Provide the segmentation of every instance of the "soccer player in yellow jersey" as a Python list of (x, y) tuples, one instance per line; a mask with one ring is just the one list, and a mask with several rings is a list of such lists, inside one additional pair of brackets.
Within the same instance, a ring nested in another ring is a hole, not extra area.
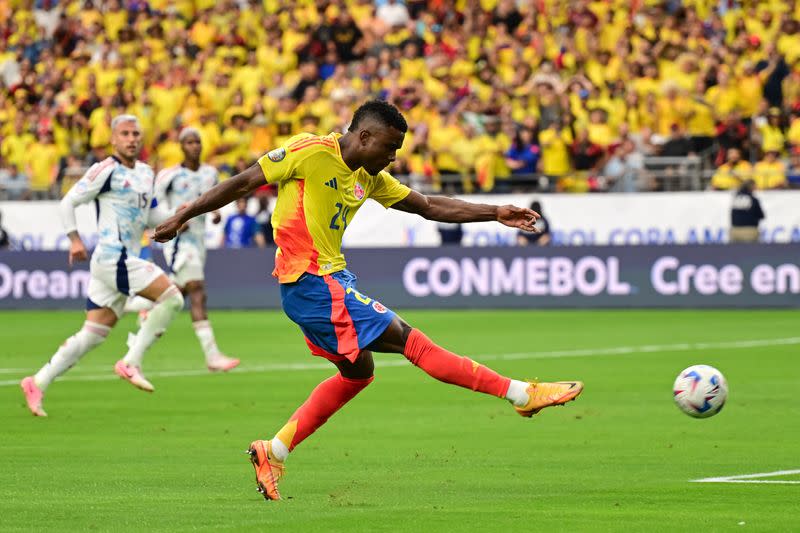
[(193, 217), (212, 211), (250, 193), (267, 182), (278, 184), (278, 199), (272, 218), (277, 249), (274, 274), (281, 285), (282, 305), (286, 315), (300, 326), (312, 354), (332, 361), (339, 373), (319, 384), (272, 440), (255, 440), (248, 450), (255, 468), (258, 488), (267, 499), (280, 499), (277, 483), (284, 471), (284, 463), (290, 451), (327, 421), (335, 412), (373, 381), (373, 351), (399, 353), (438, 380), (509, 400), (521, 416), (531, 417), (545, 407), (564, 404), (582, 393), (582, 382), (531, 383), (509, 379), (474, 361), (443, 349), (379, 302), (356, 290), (356, 277), (347, 270), (341, 247), (343, 232), (368, 197), (385, 206), (416, 214), (431, 220), (457, 223), (495, 220), (510, 227), (532, 232), (539, 215), (529, 208), (475, 204), (439, 196), (425, 196), (406, 187), (382, 170), (394, 160), (409, 127), (396, 107), (378, 100), (365, 103), (356, 112), (347, 133), (322, 136), (307, 134), (292, 137), (285, 144), (261, 157), (256, 165), (214, 187), (158, 227), (153, 238), (162, 243), (174, 238), (181, 227)]

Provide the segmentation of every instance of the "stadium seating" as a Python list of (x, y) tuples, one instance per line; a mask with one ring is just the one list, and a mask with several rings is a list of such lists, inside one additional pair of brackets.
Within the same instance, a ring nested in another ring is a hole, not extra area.
[[(317, 0), (277, 1), (139, 0), (83, 1), (11, 0), (0, 5), (0, 199), (55, 198), (79, 176), (81, 169), (108, 154), (111, 117), (127, 111), (140, 117), (146, 134), (142, 158), (158, 168), (180, 161), (176, 132), (187, 124), (201, 128), (205, 159), (230, 175), (298, 131), (322, 133), (344, 130), (356, 104), (375, 96), (394, 102), (406, 114), (411, 128), (392, 171), (423, 190), (503, 192), (520, 188), (572, 192), (703, 189), (709, 187), (729, 148), (739, 148), (764, 187), (797, 186), (796, 152), (800, 146), (800, 3), (775, 1), (714, 2), (706, 0), (675, 2), (596, 0), (514, 2), (510, 0)], [(734, 188), (743, 177), (724, 182)]]

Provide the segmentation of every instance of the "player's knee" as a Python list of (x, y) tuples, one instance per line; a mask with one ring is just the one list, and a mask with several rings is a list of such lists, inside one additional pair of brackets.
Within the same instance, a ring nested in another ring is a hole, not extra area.
[(184, 296), (188, 297), (189, 301), (192, 306), (201, 305), (205, 302), (206, 296), (203, 282), (191, 281), (184, 286), (183, 291)]
[(159, 298), (158, 303), (169, 309), (177, 312), (183, 308), (184, 303), (184, 299), (182, 294), (176, 285), (172, 285), (167, 289), (166, 289)]
[(374, 374), (374, 361), (372, 354), (369, 350), (362, 350), (359, 354), (356, 360), (352, 363), (346, 360), (335, 363), (342, 376), (348, 379), (355, 380), (371, 380)]
[(188, 281), (184, 286), (184, 290), (185, 294), (194, 295), (198, 293), (203, 292), (204, 288), (204, 283), (201, 281)]
[(405, 348), (407, 341), (412, 329), (407, 323), (397, 316), (395, 316), (392, 321), (377, 340), (370, 344), (368, 348), (375, 351), (387, 353), (404, 353)]
[(80, 331), (76, 335), (76, 337), (81, 344), (83, 349), (87, 350), (97, 346), (105, 341), (111, 329), (111, 327), (98, 323), (87, 320)]
[(369, 379), (373, 378), (375, 365), (374, 364), (374, 360), (371, 352), (365, 350), (361, 352), (357, 361), (357, 366), (359, 369), (360, 379)]
[(190, 302), (192, 306), (197, 307), (201, 307), (205, 306), (206, 302), (206, 296), (205, 291), (201, 289), (192, 293), (190, 297)]
[(402, 346), (403, 344), (404, 348), (407, 343), (409, 337), (413, 329), (410, 325), (403, 320), (398, 317), (397, 316), (397, 320), (399, 324), (400, 329), (400, 333), (402, 341)]
[(355, 381), (362, 381), (371, 382), (374, 378), (374, 374), (369, 372), (357, 371), (350, 370), (348, 371), (340, 370), (340, 375), (344, 378)]
[(365, 372), (361, 370), (344, 370), (340, 369), (340, 375), (344, 378), (354, 381), (362, 381), (366, 382), (365, 385), (370, 383), (374, 378), (374, 373), (370, 372)]

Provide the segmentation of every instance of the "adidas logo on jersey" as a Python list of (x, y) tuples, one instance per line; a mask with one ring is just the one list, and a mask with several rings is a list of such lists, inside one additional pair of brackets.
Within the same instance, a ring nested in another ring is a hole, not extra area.
[(337, 178), (335, 177), (333, 178), (327, 182), (325, 182), (325, 185), (330, 187), (336, 190), (338, 190), (337, 183)]

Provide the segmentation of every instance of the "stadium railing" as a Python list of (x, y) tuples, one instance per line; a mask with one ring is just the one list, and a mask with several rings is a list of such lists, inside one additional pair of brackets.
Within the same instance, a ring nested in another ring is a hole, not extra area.
[[(592, 184), (584, 187), (588, 190), (623, 192), (660, 191), (694, 191), (703, 190), (707, 188), (714, 170), (702, 157), (645, 157), (638, 164), (626, 167), (620, 174), (613, 176), (606, 175), (601, 171), (586, 171), (554, 176), (539, 173), (525, 174), (513, 174), (507, 177), (495, 177), (495, 187), (492, 192), (499, 193), (512, 192), (555, 192), (562, 189), (559, 182), (570, 177), (572, 181), (591, 180)], [(430, 193), (436, 192), (461, 193), (470, 188), (474, 192), (482, 192), (474, 174), (442, 174), (435, 179), (413, 175), (402, 175), (396, 176), (402, 181), (423, 192)]]
[[(513, 174), (506, 178), (496, 178), (493, 193), (530, 192), (556, 192), (560, 190), (559, 181), (566, 178), (577, 180), (594, 179), (600, 188), (594, 190), (613, 192), (684, 191), (698, 191), (708, 189), (715, 170), (713, 166), (708, 163), (706, 158), (696, 157), (647, 157), (642, 160), (641, 168), (629, 168), (619, 176), (608, 176), (600, 172), (591, 173), (577, 172), (560, 176), (546, 176), (540, 173), (524, 174)], [(399, 180), (424, 193), (436, 193), (457, 194), (468, 192), (482, 192), (474, 174), (442, 174), (436, 180), (416, 175), (395, 175)], [(89, 167), (83, 167), (79, 173), (74, 169), (55, 185), (57, 198), (63, 196)], [(790, 169), (787, 173), (790, 188), (800, 188), (800, 169)], [(0, 201), (20, 198), (20, 191), (16, 190), (5, 191), (2, 183), (0, 183)]]

